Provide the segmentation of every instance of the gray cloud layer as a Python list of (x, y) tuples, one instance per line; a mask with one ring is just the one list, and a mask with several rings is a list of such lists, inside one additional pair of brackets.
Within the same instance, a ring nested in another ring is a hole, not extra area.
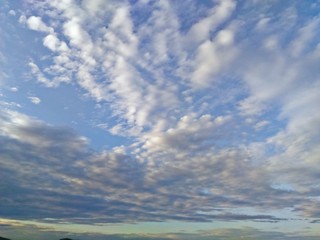
[(238, 149), (224, 149), (214, 154), (205, 150), (201, 150), (201, 155), (190, 155), (179, 148), (173, 150), (181, 152), (180, 156), (177, 152), (172, 153), (170, 149), (159, 159), (154, 152), (148, 153), (149, 162), (142, 162), (116, 148), (113, 152), (97, 152), (89, 149), (86, 139), (77, 135), (67, 128), (51, 126), (14, 111), (1, 111), (1, 134), (0, 155), (2, 178), (0, 185), (2, 193), (0, 211), (3, 218), (43, 220), (50, 218), (60, 221), (68, 221), (82, 223), (116, 222), (157, 221), (175, 220), (188, 221), (239, 220), (277, 221), (281, 218), (265, 214), (248, 215), (232, 213), (233, 208), (252, 206), (264, 209), (274, 209), (291, 207), (309, 214), (312, 208), (311, 201), (304, 197), (302, 193), (275, 189), (270, 186), (266, 170), (252, 165), (245, 161), (247, 155)]

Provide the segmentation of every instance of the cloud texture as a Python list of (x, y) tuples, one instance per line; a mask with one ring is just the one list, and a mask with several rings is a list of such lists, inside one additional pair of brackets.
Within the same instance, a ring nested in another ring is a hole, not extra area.
[[(319, 188), (320, 124), (319, 104), (320, 100), (319, 35), (316, 31), (320, 24), (319, 17), (305, 16), (304, 11), (312, 11), (319, 6), (298, 1), (244, 1), (223, 0), (210, 2), (194, 1), (62, 1), (27, 1), (35, 10), (29, 11), (26, 6), (8, 17), (16, 17), (24, 31), (33, 31), (41, 45), (44, 57), (35, 56), (28, 59), (28, 79), (35, 84), (58, 91), (65, 85), (72, 86), (102, 108), (107, 105), (108, 114), (101, 113), (96, 127), (102, 127), (111, 135), (128, 139), (125, 143), (110, 149), (98, 150), (90, 144), (90, 140), (68, 127), (49, 124), (15, 108), (4, 98), (0, 115), (0, 165), (1, 177), (0, 216), (11, 219), (45, 221), (50, 218), (54, 222), (89, 223), (125, 223), (174, 220), (199, 222), (244, 220), (274, 222), (291, 220), (270, 212), (288, 209), (298, 217), (315, 222), (320, 216)], [(297, 239), (278, 233), (259, 233), (265, 239)], [(219, 239), (228, 239), (216, 233), (201, 233), (199, 239), (208, 239), (215, 235)], [(44, 98), (29, 96), (30, 102), (40, 106)], [(180, 235), (161, 236), (159, 239), (183, 239)], [(251, 207), (253, 212), (242, 214), (236, 209)], [(248, 229), (245, 235), (254, 238), (256, 229)]]

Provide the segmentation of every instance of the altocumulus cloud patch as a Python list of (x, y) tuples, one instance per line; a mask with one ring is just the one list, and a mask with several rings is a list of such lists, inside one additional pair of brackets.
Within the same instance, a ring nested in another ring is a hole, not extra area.
[[(319, 63), (318, 4), (298, 1), (189, 1), (30, 1), (19, 4), (14, 1), (5, 1), (1, 7), (0, 74), (0, 140), (1, 196), (0, 217), (19, 220), (35, 220), (39, 222), (101, 224), (107, 223), (186, 222), (205, 223), (218, 222), (239, 224), (245, 222), (253, 228), (241, 228), (247, 237), (295, 239), (282, 224), (293, 225), (300, 221), (302, 225), (299, 230), (308, 227), (309, 236), (319, 234), (313, 229), (319, 220), (319, 196), (320, 116), (317, 105), (320, 101)], [(234, 235), (234, 230), (224, 229), (227, 237), (208, 231), (186, 236), (176, 233), (172, 235), (146, 236), (155, 239), (208, 238), (215, 236), (225, 239)], [(264, 231), (257, 224), (279, 224), (280, 232)]]

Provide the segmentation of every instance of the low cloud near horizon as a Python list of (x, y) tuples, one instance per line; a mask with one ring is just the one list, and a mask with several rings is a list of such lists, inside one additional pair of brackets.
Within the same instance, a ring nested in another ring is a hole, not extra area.
[(21, 236), (26, 236), (31, 239), (39, 239), (56, 240), (66, 238), (84, 240), (125, 240), (123, 239), (132, 240), (191, 240), (195, 239), (200, 240), (208, 240), (213, 239), (218, 240), (243, 239), (252, 239), (267, 240), (271, 239), (280, 240), (284, 239), (287, 240), (298, 240), (302, 238), (306, 240), (314, 240), (318, 239), (317, 236), (305, 235), (298, 232), (285, 233), (276, 231), (265, 231), (249, 227), (241, 228), (243, 229), (231, 228), (224, 228), (211, 230), (201, 231), (194, 233), (182, 232), (184, 233), (175, 232), (167, 233), (165, 232), (157, 234), (106, 234), (85, 232), (81, 233), (73, 233), (55, 230), (54, 228), (46, 227), (41, 227), (31, 224), (19, 224), (12, 221), (5, 224), (0, 223), (0, 232), (4, 234), (12, 240), (20, 240)]

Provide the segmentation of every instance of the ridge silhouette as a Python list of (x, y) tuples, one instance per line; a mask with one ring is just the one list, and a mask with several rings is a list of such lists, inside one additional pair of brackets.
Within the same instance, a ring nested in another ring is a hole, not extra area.
[[(10, 240), (12, 239), (5, 238), (0, 236), (0, 240)], [(72, 240), (74, 239), (66, 238), (62, 238), (62, 239), (59, 240)]]

